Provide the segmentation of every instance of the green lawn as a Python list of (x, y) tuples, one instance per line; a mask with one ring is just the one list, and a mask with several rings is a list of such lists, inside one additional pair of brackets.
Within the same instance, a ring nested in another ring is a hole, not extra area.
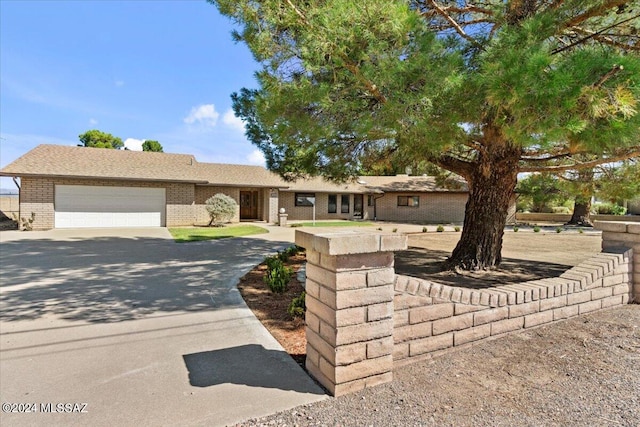
[(229, 225), (222, 227), (202, 227), (180, 228), (168, 228), (175, 241), (180, 243), (207, 240), (211, 240), (244, 236), (268, 233), (268, 230), (254, 225)]
[(346, 220), (344, 221), (316, 221), (314, 226), (314, 222), (307, 222), (292, 224), (292, 226), (299, 227), (357, 227), (372, 226), (376, 224), (366, 221), (350, 221)]

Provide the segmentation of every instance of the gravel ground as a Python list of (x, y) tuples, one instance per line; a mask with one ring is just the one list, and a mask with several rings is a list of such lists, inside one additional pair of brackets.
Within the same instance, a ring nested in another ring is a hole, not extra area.
[(525, 331), (447, 353), (441, 356), (404, 366), (395, 370), (393, 382), (364, 390), (353, 394), (302, 406), (258, 420), (251, 420), (239, 425), (248, 426), (572, 426), (640, 426), (640, 305), (628, 305)]

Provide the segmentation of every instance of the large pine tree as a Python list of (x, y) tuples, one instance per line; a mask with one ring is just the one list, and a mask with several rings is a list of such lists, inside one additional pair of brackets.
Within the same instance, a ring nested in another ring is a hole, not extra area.
[[(263, 67), (257, 75), (259, 89), (243, 89), (233, 95), (235, 113), (246, 121), (248, 138), (264, 151), (269, 168), (289, 178), (312, 173), (339, 179), (359, 173), (362, 158), (391, 154), (428, 161), (464, 177), (470, 188), (462, 236), (449, 261), (450, 268), (487, 269), (500, 264), (503, 230), (519, 172), (570, 170), (640, 155), (640, 58), (639, 8), (636, 0), (422, 0), (418, 1), (276, 0), (209, 0), (241, 27), (234, 37), (246, 43)], [(581, 162), (582, 154), (595, 155), (595, 161)]]

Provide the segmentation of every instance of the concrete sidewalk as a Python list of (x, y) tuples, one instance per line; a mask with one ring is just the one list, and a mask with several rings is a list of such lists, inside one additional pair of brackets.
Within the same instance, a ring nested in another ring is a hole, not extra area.
[[(229, 425), (326, 398), (325, 394), (286, 353), (247, 308), (235, 286), (238, 279), (270, 253), (289, 245), (296, 230), (267, 226), (272, 231), (269, 235), (185, 244), (174, 243), (165, 229), (105, 230), (58, 230), (43, 232), (0, 232), (0, 263), (2, 267), (0, 305), (0, 399), (1, 403), (36, 404), (15, 409), (36, 409), (37, 413), (1, 413), (0, 425), (90, 425), (94, 426), (199, 425)], [(68, 408), (86, 411), (82, 413), (42, 413), (59, 403), (86, 404)]]

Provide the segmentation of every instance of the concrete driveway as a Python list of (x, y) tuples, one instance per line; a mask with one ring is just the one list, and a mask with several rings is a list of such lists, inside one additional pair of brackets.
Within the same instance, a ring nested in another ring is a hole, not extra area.
[[(325, 394), (283, 350), (246, 307), (235, 286), (238, 279), (271, 252), (289, 244), (294, 232), (268, 227), (274, 232), (264, 236), (183, 244), (173, 243), (166, 229), (107, 230), (60, 230), (44, 232), (0, 232), (0, 400), (3, 404), (0, 425), (90, 425), (95, 426), (222, 425), (231, 424), (325, 398)], [(61, 409), (82, 413), (44, 413)], [(32, 413), (4, 413), (6, 409), (28, 411)]]

